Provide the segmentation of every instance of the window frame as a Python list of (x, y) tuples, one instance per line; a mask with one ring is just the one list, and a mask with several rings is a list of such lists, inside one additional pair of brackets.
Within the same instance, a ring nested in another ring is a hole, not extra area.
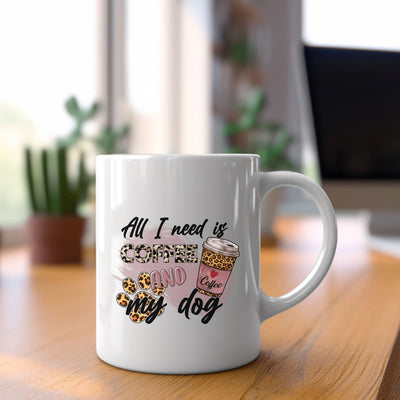
[[(129, 105), (126, 88), (127, 80), (127, 56), (126, 52), (127, 36), (127, 0), (98, 0), (96, 22), (97, 54), (97, 98), (103, 105), (104, 112), (99, 118), (99, 125), (116, 127), (128, 122), (133, 127), (129, 147), (130, 152), (151, 152), (153, 148), (165, 153), (208, 153), (212, 151), (212, 90), (211, 86), (212, 44), (212, 0), (205, 0), (200, 3), (196, 0), (166, 0), (161, 3), (163, 37), (161, 50), (164, 57), (162, 61), (163, 77), (160, 86), (162, 100), (160, 118), (164, 136), (162, 147), (158, 146), (161, 132), (146, 134), (146, 142), (142, 139), (142, 145), (138, 144), (140, 136), (135, 128), (135, 119)], [(20, 226), (7, 228), (0, 228), (1, 246), (12, 246), (26, 243), (26, 223)], [(198, 79), (199, 74), (209, 81), (210, 85), (200, 84), (204, 80)], [(196, 123), (192, 123), (195, 117)]]

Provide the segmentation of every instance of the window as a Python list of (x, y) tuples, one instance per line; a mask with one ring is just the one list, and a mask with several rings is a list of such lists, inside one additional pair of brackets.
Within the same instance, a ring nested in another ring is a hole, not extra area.
[(75, 0), (14, 0), (0, 2), (0, 228), (17, 226), (22, 224), (29, 212), (26, 195), (23, 156), (23, 149), (25, 145), (42, 146), (50, 142), (53, 138), (68, 133), (72, 126), (72, 121), (65, 111), (64, 102), (69, 96), (74, 95), (84, 104), (90, 103), (96, 99), (97, 67), (96, 41), (97, 17), (97, 0)]
[(379, 1), (369, 0), (303, 0), (303, 37), (307, 44), (318, 46), (341, 47), (382, 50), (400, 50), (400, 40), (398, 18), (400, 11), (400, 2), (396, 0), (383, 0)]
[(119, 126), (124, 123), (130, 123), (132, 136), (128, 152), (209, 152), (211, 132), (210, 125), (211, 88), (202, 82), (209, 82), (211, 55), (210, 1), (183, 0), (168, 2), (153, 0), (146, 2), (80, 0), (14, 0), (0, 4), (0, 230), (21, 226), (29, 214), (25, 181), (23, 150), (26, 145), (44, 146), (55, 138), (68, 133), (72, 127), (72, 120), (64, 109), (64, 101), (73, 94), (85, 106), (98, 99), (104, 106), (103, 122)]

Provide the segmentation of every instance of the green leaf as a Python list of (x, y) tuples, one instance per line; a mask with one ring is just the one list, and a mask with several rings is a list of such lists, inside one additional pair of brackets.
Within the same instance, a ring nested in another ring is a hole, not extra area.
[(242, 115), (239, 121), (238, 126), (240, 131), (244, 131), (254, 129), (256, 125), (256, 117), (253, 115), (249, 113), (246, 113)]
[(284, 130), (280, 130), (282, 131), (279, 131), (273, 143), (276, 148), (283, 154), (287, 149), (292, 139), (291, 136), (288, 131)]
[(268, 131), (275, 133), (282, 129), (282, 125), (280, 123), (276, 122), (269, 122), (262, 125), (262, 127)]
[(39, 212), (35, 191), (34, 176), (33, 171), (32, 150), (29, 148), (25, 148), (25, 153), (24, 151), (25, 158), (26, 176), (28, 187), (28, 191), (31, 207), (33, 212)]
[(257, 125), (257, 122), (260, 116), (260, 114), (264, 107), (266, 103), (266, 97), (261, 89), (255, 89), (251, 91), (251, 92), (248, 100), (243, 108), (243, 111), (239, 118), (239, 125), (242, 130), (246, 130), (255, 129)]
[(225, 151), (228, 153), (233, 154), (242, 153), (242, 151), (239, 147), (235, 146), (231, 146)]
[(264, 93), (261, 89), (253, 89), (250, 94), (250, 96), (248, 104), (248, 111), (254, 115), (258, 115), (264, 107), (264, 106), (266, 102), (266, 97)]
[(49, 171), (48, 158), (48, 154), (47, 150), (43, 149), (40, 154), (41, 158), (41, 169), (43, 182), (44, 198), (44, 209), (45, 207), (47, 213), (51, 212), (52, 207), (51, 202), (51, 198), (49, 184)]
[(75, 212), (73, 205), (73, 202), (71, 198), (71, 194), (67, 171), (67, 154), (65, 146), (59, 146), (56, 151), (57, 168), (58, 180), (58, 187), (59, 195), (60, 211), (61, 213), (72, 214)]
[(228, 123), (223, 127), (223, 131), (222, 132), (224, 136), (232, 136), (238, 133), (242, 130), (242, 127), (237, 123)]
[(250, 62), (252, 57), (252, 53), (251, 48), (249, 43), (246, 39), (242, 39), (232, 44), (229, 50), (230, 57), (232, 58), (233, 62), (240, 66), (244, 66)]

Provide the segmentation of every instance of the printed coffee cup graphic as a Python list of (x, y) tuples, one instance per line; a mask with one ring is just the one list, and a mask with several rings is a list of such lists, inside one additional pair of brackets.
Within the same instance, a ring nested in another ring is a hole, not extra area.
[(198, 274), (197, 285), (198, 291), (203, 294), (214, 297), (220, 297), (224, 291), (234, 265), (235, 261), (239, 256), (239, 247), (234, 243), (227, 240), (213, 237), (209, 237), (203, 244), (203, 250)]

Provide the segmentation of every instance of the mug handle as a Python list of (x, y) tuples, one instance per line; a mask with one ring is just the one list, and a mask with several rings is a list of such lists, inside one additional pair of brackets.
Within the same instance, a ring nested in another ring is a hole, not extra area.
[[(259, 218), (260, 208), (263, 199), (274, 189), (283, 186), (288, 186), (298, 188), (309, 194), (318, 207), (323, 223), (323, 239), (322, 248), (315, 264), (312, 270), (309, 274), (299, 285), (289, 292), (279, 297), (271, 297), (267, 295), (261, 290), (259, 292), (259, 312), (260, 322), (297, 304), (311, 294), (322, 281), (329, 269), (335, 253), (337, 241), (337, 224), (335, 214), (331, 203), (328, 197), (321, 187), (309, 178), (299, 173), (284, 171), (260, 173), (253, 174), (251, 188), (252, 194), (258, 197), (257, 209), (253, 209), (254, 217)], [(251, 216), (248, 222), (249, 226), (252, 220)], [(253, 270), (258, 272), (258, 268)]]

